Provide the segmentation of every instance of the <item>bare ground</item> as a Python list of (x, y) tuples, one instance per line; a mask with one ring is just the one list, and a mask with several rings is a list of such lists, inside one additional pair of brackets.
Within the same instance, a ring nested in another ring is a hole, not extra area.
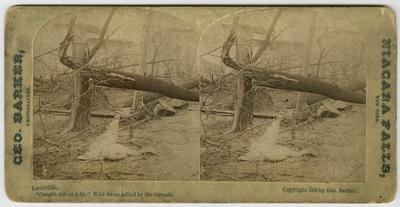
[(257, 137), (262, 135), (270, 124), (272, 120), (264, 119), (255, 119), (253, 125), (253, 129), (240, 134), (223, 134), (230, 129), (232, 122), (232, 117), (202, 114), (202, 121), (206, 130), (206, 140), (203, 133), (201, 141), (201, 180), (216, 180), (263, 181), (304, 182), (363, 182), (365, 178), (365, 105), (354, 105), (351, 110), (341, 112), (337, 118), (321, 118), (295, 128), (293, 139), (290, 131), (283, 132), (279, 143), (285, 145), (295, 148), (301, 148), (309, 150), (311, 154), (307, 156), (299, 157), (276, 162), (264, 161), (239, 161), (238, 157), (246, 152), (248, 147)]

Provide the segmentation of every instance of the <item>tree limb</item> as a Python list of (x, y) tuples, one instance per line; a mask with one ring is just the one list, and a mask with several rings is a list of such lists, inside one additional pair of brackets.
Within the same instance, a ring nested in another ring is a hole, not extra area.
[(72, 36), (71, 32), (68, 32), (64, 40), (61, 44), (59, 54), (63, 54), (59, 58), (62, 64), (72, 69), (80, 71), (81, 75), (91, 78), (95, 84), (111, 87), (118, 88), (130, 89), (146, 91), (159, 93), (168, 97), (191, 101), (199, 101), (199, 92), (194, 90), (190, 90), (185, 88), (180, 87), (170, 82), (165, 81), (157, 78), (151, 77), (146, 77), (134, 74), (121, 72), (106, 71), (94, 66), (86, 65), (78, 65), (73, 62), (71, 58), (66, 55), (71, 42), (70, 40)]
[(253, 58), (249, 61), (253, 63), (256, 62), (265, 50), (269, 45), (271, 41), (271, 37), (278, 20), (282, 13), (282, 10), (280, 9), (279, 8), (273, 19), (269, 29), (261, 46), (257, 51)]
[(116, 8), (112, 8), (112, 9), (105, 22), (102, 29), (100, 35), (99, 33), (99, 38), (96, 43), (93, 47), (89, 52), (88, 57), (88, 61), (90, 61), (93, 56), (94, 56), (97, 51), (101, 46), (103, 43), (105, 35), (106, 32), (110, 22), (111, 22), (112, 17), (115, 12)]
[(326, 96), (333, 99), (356, 103), (360, 103), (365, 104), (366, 100), (365, 94), (361, 93), (354, 92), (337, 86), (337, 85), (313, 78), (310, 78), (301, 76), (278, 72), (262, 71), (245, 71), (244, 75), (251, 78), (255, 80), (255, 84), (259, 86), (264, 86), (277, 89), (290, 90), (305, 92), (314, 93)]

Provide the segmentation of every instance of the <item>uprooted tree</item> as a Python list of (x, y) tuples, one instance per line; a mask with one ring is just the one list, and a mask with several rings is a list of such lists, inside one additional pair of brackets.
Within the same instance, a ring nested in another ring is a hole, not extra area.
[[(241, 40), (241, 35), (238, 24), (239, 18), (235, 17), (231, 31), (223, 46), (221, 55), (222, 61), (226, 66), (239, 72), (239, 77), (235, 99), (235, 107), (233, 127), (231, 131), (241, 131), (251, 124), (253, 114), (252, 107), (253, 102), (251, 92), (253, 86), (260, 86), (288, 90), (313, 93), (323, 95), (320, 97), (328, 97), (333, 99), (356, 103), (366, 103), (365, 94), (352, 91), (351, 89), (345, 89), (337, 86), (337, 85), (314, 78), (277, 71), (272, 71), (258, 66), (257, 61), (264, 51), (270, 45), (272, 33), (277, 22), (282, 12), (279, 8), (273, 19), (270, 27), (261, 46), (253, 57), (247, 52), (239, 48)], [(233, 45), (236, 45), (236, 62), (230, 57), (230, 52)]]

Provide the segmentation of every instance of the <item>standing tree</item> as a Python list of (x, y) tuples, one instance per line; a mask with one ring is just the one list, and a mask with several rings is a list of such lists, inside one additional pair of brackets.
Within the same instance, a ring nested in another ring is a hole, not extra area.
[[(260, 47), (257, 51), (253, 57), (251, 57), (250, 48), (246, 46), (246, 42), (251, 38), (251, 34), (247, 29), (247, 27), (238, 26), (239, 17), (235, 18), (230, 36), (236, 40), (236, 64), (242, 68), (251, 68), (253, 64), (257, 61), (264, 51), (270, 44), (273, 31), (282, 12), (279, 8), (273, 19), (269, 29)], [(237, 84), (237, 89), (235, 97), (234, 114), (234, 120), (233, 125), (231, 131), (236, 132), (242, 131), (252, 124), (253, 114), (253, 89), (252, 78), (248, 77), (240, 73)], [(229, 39), (224, 45), (228, 44), (232, 44), (234, 42)], [(225, 60), (224, 56), (227, 54), (222, 54), (223, 60), (224, 62)]]
[[(252, 124), (253, 114), (253, 101), (252, 80), (245, 76), (239, 75), (236, 88), (235, 100), (234, 111), (234, 120), (232, 128), (232, 132), (236, 132), (241, 131), (245, 129)], [(236, 40), (236, 59), (237, 63), (241, 65), (246, 66), (250, 64), (249, 47), (247, 47), (246, 42), (251, 38), (251, 34), (243, 28), (239, 27), (236, 32), (237, 37)], [(235, 19), (234, 25), (238, 24), (238, 19)]]
[[(82, 76), (80, 69), (75, 71), (74, 78), (73, 101), (71, 107), (71, 115), (69, 127), (65, 131), (80, 131), (84, 129), (89, 125), (90, 115), (90, 99), (89, 76)], [(76, 28), (76, 17), (72, 18), (70, 24), (69, 33), (71, 34), (70, 38), (72, 38), (72, 62), (82, 68), (89, 63), (92, 58), (99, 48), (104, 40), (105, 34), (112, 17), (116, 9), (112, 9), (104, 24), (98, 39), (96, 43), (93, 48), (89, 49), (86, 44), (82, 44), (86, 39), (83, 34), (79, 34)], [(60, 54), (65, 56), (67, 54)], [(66, 50), (62, 52), (66, 52)]]

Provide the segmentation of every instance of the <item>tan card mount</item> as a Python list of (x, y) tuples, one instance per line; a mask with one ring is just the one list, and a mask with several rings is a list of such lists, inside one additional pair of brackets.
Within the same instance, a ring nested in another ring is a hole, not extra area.
[(25, 202), (342, 202), (355, 203), (392, 201), (396, 191), (396, 67), (397, 46), (395, 13), (387, 7), (283, 7), (261, 6), (257, 7), (235, 6), (206, 7), (124, 6), (16, 6), (8, 9), (5, 32), (5, 96), (6, 104), (5, 165), (6, 191), (11, 200)]

